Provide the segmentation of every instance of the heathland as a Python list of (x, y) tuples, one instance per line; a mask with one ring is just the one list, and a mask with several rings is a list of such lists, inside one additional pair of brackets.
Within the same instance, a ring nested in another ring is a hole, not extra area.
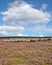
[(52, 40), (43, 41), (39, 40), (40, 41), (36, 41), (32, 42), (34, 41), (28, 42), (15, 42), (13, 41), (14, 42), (9, 42), (5, 41), (5, 42), (0, 41), (0, 65), (52, 65)]

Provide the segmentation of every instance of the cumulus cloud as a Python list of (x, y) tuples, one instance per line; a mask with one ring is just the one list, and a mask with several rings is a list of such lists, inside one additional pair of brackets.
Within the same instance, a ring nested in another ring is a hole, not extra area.
[(17, 36), (29, 36), (27, 35), (21, 34), (17, 34)]
[[(3, 21), (9, 22), (12, 23), (14, 22), (18, 24), (25, 24), (23, 23), (28, 24), (26, 23), (31, 24), (35, 24), (44, 23), (48, 23), (50, 21), (50, 17), (51, 17), (50, 13), (46, 12), (41, 11), (43, 10), (38, 10), (38, 9), (31, 7), (33, 6), (23, 1), (19, 2), (21, 1), (16, 1), (14, 2), (9, 4), (8, 10), (1, 13), (1, 14), (5, 16), (3, 16)], [(45, 9), (46, 7), (46, 5), (44, 5), (43, 4), (42, 9)]]
[(48, 4), (42, 4), (41, 10), (43, 10), (43, 11), (47, 9)]
[(7, 33), (6, 31), (0, 31), (0, 36), (4, 36), (8, 34)]
[(39, 35), (39, 37), (44, 37), (44, 35)]
[(6, 35), (10, 33), (11, 34), (17, 35), (18, 33), (22, 33), (24, 31), (24, 27), (18, 26), (9, 26), (3, 25), (5, 26), (0, 26), (0, 37), (2, 35)]
[(0, 30), (6, 31), (4, 30), (8, 31), (15, 32), (17, 31), (20, 32), (24, 30), (24, 28), (20, 26), (0, 26)]
[[(51, 22), (51, 14), (48, 12), (43, 10), (46, 10), (47, 6), (47, 4), (43, 4), (40, 10), (32, 7), (32, 5), (25, 2), (23, 1), (18, 0), (14, 1), (14, 2), (9, 4), (9, 6), (6, 11), (0, 13), (3, 15), (3, 22), (8, 23), (10, 24), (6, 25), (0, 26), (0, 35), (9, 35), (7, 34), (11, 35), (9, 34), (16, 36), (14, 35), (21, 36), (27, 36), (29, 35), (24, 35), (23, 32), (26, 33), (27, 33), (27, 31), (30, 32), (30, 28), (32, 33), (36, 32), (39, 33), (40, 36), (43, 36), (43, 32), (44, 33), (48, 32), (46, 33), (52, 33), (52, 28), (49, 28), (45, 26), (43, 26), (43, 24), (47, 24), (50, 20)], [(30, 34), (33, 35), (34, 37), (34, 34)], [(32, 24), (33, 26), (34, 27), (31, 26)], [(26, 32), (24, 31), (25, 29), (26, 31)], [(12, 24), (11, 26), (9, 25)], [(22, 26), (22, 24), (23, 24), (23, 25)], [(37, 24), (37, 25), (36, 26), (36, 24)], [(21, 26), (18, 26), (19, 25)], [(26, 29), (27, 28), (29, 29)], [(36, 35), (35, 34), (35, 36), (36, 36)]]

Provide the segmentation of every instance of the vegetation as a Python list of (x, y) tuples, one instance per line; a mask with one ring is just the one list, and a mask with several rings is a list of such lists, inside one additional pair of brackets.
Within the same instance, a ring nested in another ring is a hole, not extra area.
[(0, 42), (0, 65), (52, 65), (52, 40), (48, 39), (48, 41), (44, 41), (44, 42), (39, 39), (40, 40), (36, 42), (32, 42), (32, 39), (31, 42)]

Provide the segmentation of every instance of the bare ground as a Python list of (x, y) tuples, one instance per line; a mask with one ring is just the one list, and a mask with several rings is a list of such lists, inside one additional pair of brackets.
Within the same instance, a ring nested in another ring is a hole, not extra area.
[(0, 42), (0, 65), (52, 65), (52, 41), (38, 41), (36, 42)]

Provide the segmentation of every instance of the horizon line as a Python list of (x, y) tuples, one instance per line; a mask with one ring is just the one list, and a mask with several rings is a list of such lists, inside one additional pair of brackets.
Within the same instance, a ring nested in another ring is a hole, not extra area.
[(0, 36), (0, 38), (52, 38), (52, 36)]

